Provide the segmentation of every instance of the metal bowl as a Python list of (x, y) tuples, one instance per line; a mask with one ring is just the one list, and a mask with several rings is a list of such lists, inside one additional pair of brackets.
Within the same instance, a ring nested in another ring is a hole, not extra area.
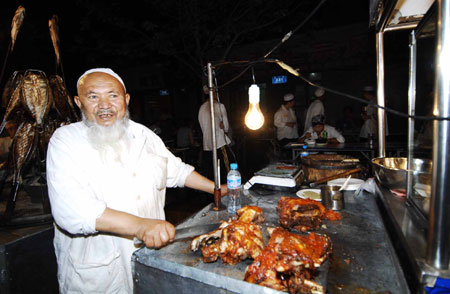
[[(407, 163), (408, 161), (406, 157), (381, 157), (372, 159), (372, 164), (376, 178), (383, 185), (389, 189), (406, 189), (407, 183)], [(415, 158), (412, 165), (413, 177), (413, 185), (418, 184), (431, 185), (432, 171), (432, 161), (427, 159), (421, 159)]]

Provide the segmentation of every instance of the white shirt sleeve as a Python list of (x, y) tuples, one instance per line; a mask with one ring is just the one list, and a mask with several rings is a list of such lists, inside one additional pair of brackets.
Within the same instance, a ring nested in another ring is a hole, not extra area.
[(220, 106), (222, 117), (222, 121), (224, 125), (224, 131), (227, 132), (228, 132), (229, 128), (229, 124), (227, 116), (227, 112), (225, 106), (222, 104), (220, 104)]
[(345, 139), (338, 130), (337, 130), (333, 127), (328, 125), (327, 124), (326, 129), (328, 133), (328, 137), (329, 139), (336, 138), (340, 144), (345, 142)]
[(281, 128), (285, 126), (285, 122), (283, 118), (283, 114), (282, 111), (279, 110), (275, 113), (274, 118), (274, 124), (277, 128)]

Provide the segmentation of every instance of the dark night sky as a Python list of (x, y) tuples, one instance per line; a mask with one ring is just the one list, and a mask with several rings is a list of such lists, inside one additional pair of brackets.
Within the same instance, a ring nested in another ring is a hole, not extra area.
[[(158, 61), (171, 58), (167, 54), (162, 56), (151, 50), (131, 51), (127, 55), (127, 45), (131, 47), (135, 40), (139, 39), (138, 35), (132, 36), (133, 32), (115, 25), (107, 24), (101, 20), (102, 15), (99, 11), (110, 14), (106, 17), (113, 18), (115, 22), (134, 25), (143, 23), (147, 20), (162, 27), (167, 23), (169, 18), (158, 12), (157, 1), (91, 1), (97, 3), (91, 7), (90, 1), (76, 0), (78, 1), (3, 1), (0, 5), (0, 28), (0, 53), (4, 62), (9, 41), (10, 26), (13, 15), (19, 5), (25, 6), (26, 12), (25, 20), (18, 37), (15, 50), (9, 56), (6, 63), (5, 77), (9, 76), (14, 70), (32, 68), (42, 70), (48, 74), (53, 74), (56, 70), (55, 57), (48, 29), (48, 21), (55, 13), (59, 18), (59, 28), (61, 53), (64, 72), (68, 81), (73, 80), (85, 69), (94, 66), (131, 66), (149, 62), (157, 56)], [(369, 1), (361, 0), (328, 0), (298, 33), (303, 33), (309, 30), (315, 30), (354, 23), (369, 23)], [(278, 5), (270, 9), (277, 10), (279, 5), (287, 4), (291, 2), (295, 4), (302, 2), (297, 11), (284, 18), (265, 29), (251, 34), (259, 39), (268, 38), (278, 40), (287, 32), (297, 26), (305, 17), (320, 1), (316, 0), (304, 0), (302, 1), (286, 1), (270, 2)], [(251, 42), (256, 39), (241, 38), (240, 43)], [(120, 47), (110, 49), (116, 44), (121, 44)], [(267, 5), (268, 1), (261, 1), (262, 5)], [(89, 12), (90, 7), (96, 12)], [(171, 1), (165, 0), (166, 5)]]

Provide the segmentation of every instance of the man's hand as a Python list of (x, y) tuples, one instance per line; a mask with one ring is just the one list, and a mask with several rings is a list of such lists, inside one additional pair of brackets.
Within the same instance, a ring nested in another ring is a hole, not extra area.
[(173, 225), (166, 221), (162, 220), (144, 218), (121, 211), (115, 210), (107, 207), (101, 216), (96, 221), (96, 230), (102, 232), (107, 232), (129, 237), (135, 237), (144, 242), (147, 247), (159, 248), (174, 240), (175, 234), (175, 229)]
[(175, 227), (170, 223), (166, 221), (162, 220), (148, 219), (142, 218), (139, 223), (138, 227), (135, 233), (136, 237), (144, 242), (146, 247), (155, 248), (160, 248), (164, 246), (173, 241), (175, 234)]
[(222, 129), (224, 129), (224, 125), (222, 121), (219, 123), (219, 127)]

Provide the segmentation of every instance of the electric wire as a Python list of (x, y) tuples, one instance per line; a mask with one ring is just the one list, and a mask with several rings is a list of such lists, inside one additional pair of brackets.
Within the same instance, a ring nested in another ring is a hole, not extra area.
[(282, 44), (288, 40), (292, 35), (306, 23), (317, 11), (326, 1), (327, 0), (322, 0), (313, 10), (295, 29), (294, 27), (294, 30), (288, 32), (282, 39), (279, 43), (274, 46), (269, 52), (264, 55), (264, 58), (266, 58)]

